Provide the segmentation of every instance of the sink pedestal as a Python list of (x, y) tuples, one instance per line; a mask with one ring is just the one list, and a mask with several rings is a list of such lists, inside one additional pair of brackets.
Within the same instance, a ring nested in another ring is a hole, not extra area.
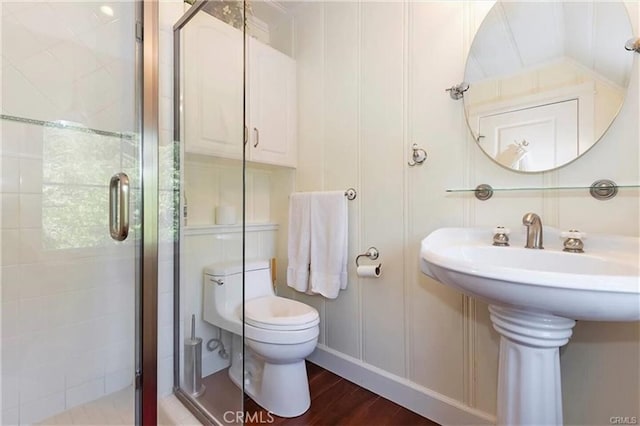
[(562, 402), (559, 348), (569, 342), (576, 321), (560, 317), (491, 305), (489, 309), (492, 322), (495, 329), (501, 336), (499, 358), (497, 409), (497, 420), (499, 425), (520, 425), (525, 424), (548, 425), (562, 425)]

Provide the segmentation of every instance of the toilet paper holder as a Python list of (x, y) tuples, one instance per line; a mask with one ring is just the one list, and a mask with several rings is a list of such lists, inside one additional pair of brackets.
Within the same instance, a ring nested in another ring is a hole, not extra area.
[(356, 266), (357, 267), (359, 267), (359, 259), (362, 257), (366, 257), (370, 259), (371, 260), (377, 260), (379, 256), (379, 252), (377, 248), (375, 247), (370, 247), (366, 252), (357, 256), (355, 260)]

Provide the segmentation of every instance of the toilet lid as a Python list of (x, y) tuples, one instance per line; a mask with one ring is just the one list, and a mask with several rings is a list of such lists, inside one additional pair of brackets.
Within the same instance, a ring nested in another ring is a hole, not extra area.
[(273, 330), (300, 330), (312, 327), (318, 324), (319, 320), (319, 315), (316, 309), (303, 303), (293, 300), (275, 296), (267, 296), (249, 300), (245, 304), (244, 312), (245, 318), (245, 323), (256, 327)]

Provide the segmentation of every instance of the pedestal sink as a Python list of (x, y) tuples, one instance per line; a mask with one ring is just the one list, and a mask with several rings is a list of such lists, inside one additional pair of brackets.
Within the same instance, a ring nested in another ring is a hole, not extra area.
[(436, 230), (423, 240), (421, 246), (421, 269), (423, 273), (466, 294), (487, 301), (493, 326), (500, 335), (497, 411), (498, 424), (514, 425), (519, 424), (551, 425), (562, 424), (562, 405), (559, 348), (569, 342), (575, 320), (606, 321), (640, 321), (640, 238), (605, 235), (589, 235), (585, 242), (585, 253), (563, 253), (559, 230), (544, 226), (545, 250), (525, 249), (525, 233), (512, 234), (509, 248), (492, 246), (493, 231), (488, 228), (444, 228)]

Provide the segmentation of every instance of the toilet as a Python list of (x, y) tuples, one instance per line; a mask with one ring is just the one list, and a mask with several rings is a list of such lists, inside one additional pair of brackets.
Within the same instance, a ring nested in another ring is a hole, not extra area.
[[(244, 323), (243, 327), (243, 301), (242, 262), (213, 264), (204, 269), (203, 296), (203, 318), (206, 322), (233, 333), (231, 365), (229, 375), (232, 381), (246, 392), (256, 403), (277, 416), (284, 417), (296, 417), (307, 411), (310, 406), (310, 395), (305, 363), (305, 358), (312, 353), (317, 344), (319, 332), (319, 315), (316, 309), (301, 302), (276, 296), (272, 286), (269, 263), (265, 260), (245, 262)], [(242, 343), (243, 328), (245, 351)]]

